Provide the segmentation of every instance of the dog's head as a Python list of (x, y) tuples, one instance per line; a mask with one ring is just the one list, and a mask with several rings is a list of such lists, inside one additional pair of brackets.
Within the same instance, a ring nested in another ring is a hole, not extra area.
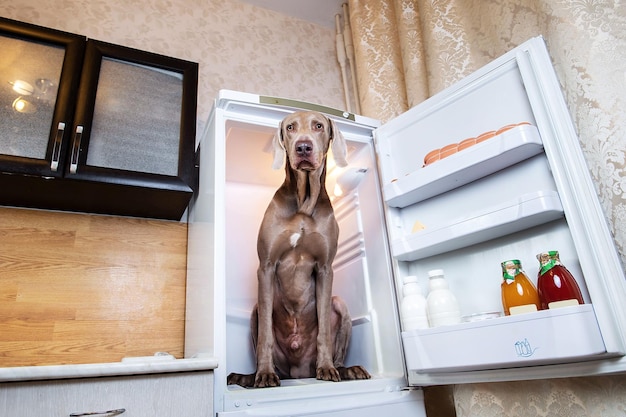
[(327, 152), (331, 148), (335, 162), (339, 167), (347, 166), (346, 156), (347, 152), (345, 139), (332, 120), (320, 113), (312, 111), (300, 111), (289, 115), (283, 119), (273, 139), (274, 157), (273, 168), (278, 169), (282, 167), (285, 154), (292, 170), (315, 171), (325, 163)]

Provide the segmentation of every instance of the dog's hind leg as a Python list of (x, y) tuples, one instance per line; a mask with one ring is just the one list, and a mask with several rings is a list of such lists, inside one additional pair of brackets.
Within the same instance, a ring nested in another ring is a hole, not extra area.
[(239, 385), (246, 388), (253, 387), (255, 381), (256, 373), (250, 374), (246, 374), (230, 373), (227, 378), (227, 385)]
[[(253, 387), (255, 382), (256, 376), (256, 371), (255, 373), (249, 374), (230, 373), (227, 378), (227, 385), (239, 385), (246, 388)], [(258, 336), (258, 321), (257, 306), (255, 305), (251, 314), (250, 325), (251, 336), (252, 336), (253, 351), (256, 351), (257, 340)]]
[[(248, 374), (230, 373), (227, 378), (227, 385), (239, 385), (243, 387), (255, 387), (278, 386), (280, 385), (280, 381), (277, 375), (273, 373), (267, 375), (265, 374), (259, 374), (259, 380), (257, 381), (258, 369), (256, 373)], [(254, 351), (256, 354), (258, 339), (258, 307), (256, 304), (251, 315), (250, 327)]]
[(371, 379), (370, 375), (364, 367), (358, 366), (345, 367), (345, 359), (350, 341), (352, 328), (351, 318), (346, 305), (342, 299), (333, 295), (332, 302), (333, 321), (332, 324), (335, 331), (334, 356), (333, 360), (335, 367), (339, 373), (342, 380)]
[(351, 319), (346, 305), (342, 299), (337, 296), (332, 296), (332, 313), (331, 324), (334, 335), (334, 342), (333, 363), (336, 368), (343, 367), (351, 336), (352, 327), (351, 324)]

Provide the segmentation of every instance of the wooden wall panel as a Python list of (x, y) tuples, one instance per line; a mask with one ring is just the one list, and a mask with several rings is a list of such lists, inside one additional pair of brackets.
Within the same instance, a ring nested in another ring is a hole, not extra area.
[(179, 358), (183, 355), (184, 329), (187, 227), (186, 223), (118, 217), (7, 208), (0, 208), (0, 366), (12, 366), (89, 363), (119, 361), (122, 357), (151, 355), (158, 351), (165, 351)]

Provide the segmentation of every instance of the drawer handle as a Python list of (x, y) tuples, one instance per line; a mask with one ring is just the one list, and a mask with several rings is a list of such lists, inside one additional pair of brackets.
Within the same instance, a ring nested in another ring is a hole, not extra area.
[(76, 129), (72, 147), (72, 151), (70, 163), (70, 173), (75, 174), (77, 173), (79, 153), (80, 153), (80, 148), (83, 130), (83, 126), (78, 125)]
[(69, 414), (70, 417), (88, 416), (95, 415), (104, 415), (113, 416), (121, 414), (127, 411), (123, 408), (120, 409), (116, 409), (105, 411), (94, 412), (74, 413)]
[(55, 173), (58, 169), (60, 154), (61, 144), (65, 128), (65, 122), (59, 122), (58, 127), (57, 133), (55, 138), (53, 148), (51, 162), (51, 170)]

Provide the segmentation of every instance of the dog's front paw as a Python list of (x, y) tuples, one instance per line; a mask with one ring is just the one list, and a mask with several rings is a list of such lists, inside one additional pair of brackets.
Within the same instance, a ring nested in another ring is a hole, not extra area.
[(338, 368), (342, 380), (349, 380), (370, 379), (371, 376), (366, 369), (361, 366), (355, 366), (347, 367), (342, 367)]
[(316, 371), (316, 377), (318, 380), (331, 381), (338, 382), (342, 380), (340, 374), (336, 368), (331, 366), (332, 367), (318, 367)]
[(276, 373), (270, 372), (265, 372), (263, 373), (257, 372), (256, 377), (254, 383), (254, 387), (257, 388), (276, 387), (280, 386), (280, 379)]

